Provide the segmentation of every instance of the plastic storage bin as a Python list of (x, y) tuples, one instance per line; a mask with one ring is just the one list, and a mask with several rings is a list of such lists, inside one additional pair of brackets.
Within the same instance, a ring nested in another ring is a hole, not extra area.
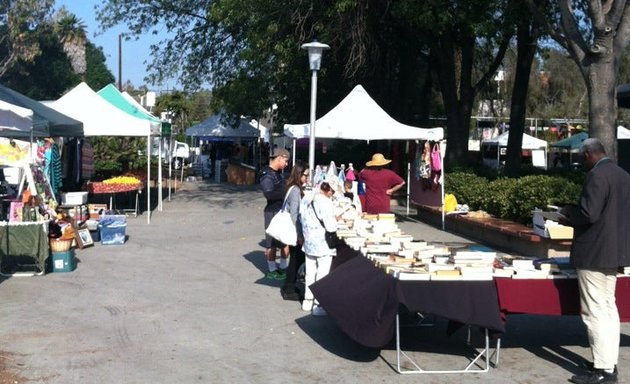
[(74, 255), (74, 252), (71, 248), (70, 250), (61, 252), (52, 252), (52, 272), (70, 272), (74, 270), (76, 266)]
[(66, 192), (68, 193), (63, 193), (61, 194), (62, 198), (62, 205), (78, 205), (85, 204), (87, 201), (88, 192)]
[(122, 215), (104, 215), (99, 222), (100, 236), (101, 245), (120, 245), (125, 243), (126, 235), (126, 216)]

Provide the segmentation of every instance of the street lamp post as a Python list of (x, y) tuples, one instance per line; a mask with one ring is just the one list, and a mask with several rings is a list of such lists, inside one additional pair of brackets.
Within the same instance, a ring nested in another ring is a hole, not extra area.
[(331, 48), (327, 45), (314, 41), (301, 45), (301, 49), (306, 49), (308, 52), (309, 62), (309, 66), (312, 73), (311, 88), (310, 122), (309, 139), (309, 168), (311, 185), (314, 178), (315, 164), (315, 125), (316, 121), (315, 117), (316, 113), (317, 83), (317, 72), (320, 68), (323, 50)]

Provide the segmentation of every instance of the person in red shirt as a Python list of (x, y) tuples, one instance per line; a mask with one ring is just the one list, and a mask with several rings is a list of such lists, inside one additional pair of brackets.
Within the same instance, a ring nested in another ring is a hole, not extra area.
[(359, 181), (365, 183), (365, 203), (364, 212), (369, 214), (390, 213), (390, 199), (392, 194), (405, 185), (405, 181), (394, 172), (383, 167), (392, 161), (387, 159), (381, 153), (377, 153), (372, 156), (372, 160), (366, 163), (366, 167), (359, 174)]

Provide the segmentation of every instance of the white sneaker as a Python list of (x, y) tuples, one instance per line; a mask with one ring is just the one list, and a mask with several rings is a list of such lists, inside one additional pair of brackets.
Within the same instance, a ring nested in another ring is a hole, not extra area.
[(312, 309), (312, 315), (315, 316), (326, 316), (327, 314), (327, 313), (324, 309), (324, 308), (318, 305), (314, 305)]
[(313, 308), (313, 300), (311, 299), (304, 299), (302, 303), (302, 310), (308, 312), (310, 312)]

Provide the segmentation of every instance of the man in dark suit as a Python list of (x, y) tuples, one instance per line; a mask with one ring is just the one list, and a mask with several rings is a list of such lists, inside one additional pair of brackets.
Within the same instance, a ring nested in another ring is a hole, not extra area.
[(581, 384), (618, 383), (617, 366), (620, 341), (620, 321), (615, 300), (616, 276), (619, 266), (630, 266), (630, 175), (614, 163), (607, 155), (602, 143), (598, 139), (590, 138), (584, 141), (580, 150), (584, 165), (589, 171), (586, 178), (578, 205), (565, 207), (560, 211), (574, 228), (574, 236), (571, 249), (571, 262), (577, 270), (582, 319), (586, 326), (593, 362), (585, 362), (586, 373), (571, 377), (570, 382)]

